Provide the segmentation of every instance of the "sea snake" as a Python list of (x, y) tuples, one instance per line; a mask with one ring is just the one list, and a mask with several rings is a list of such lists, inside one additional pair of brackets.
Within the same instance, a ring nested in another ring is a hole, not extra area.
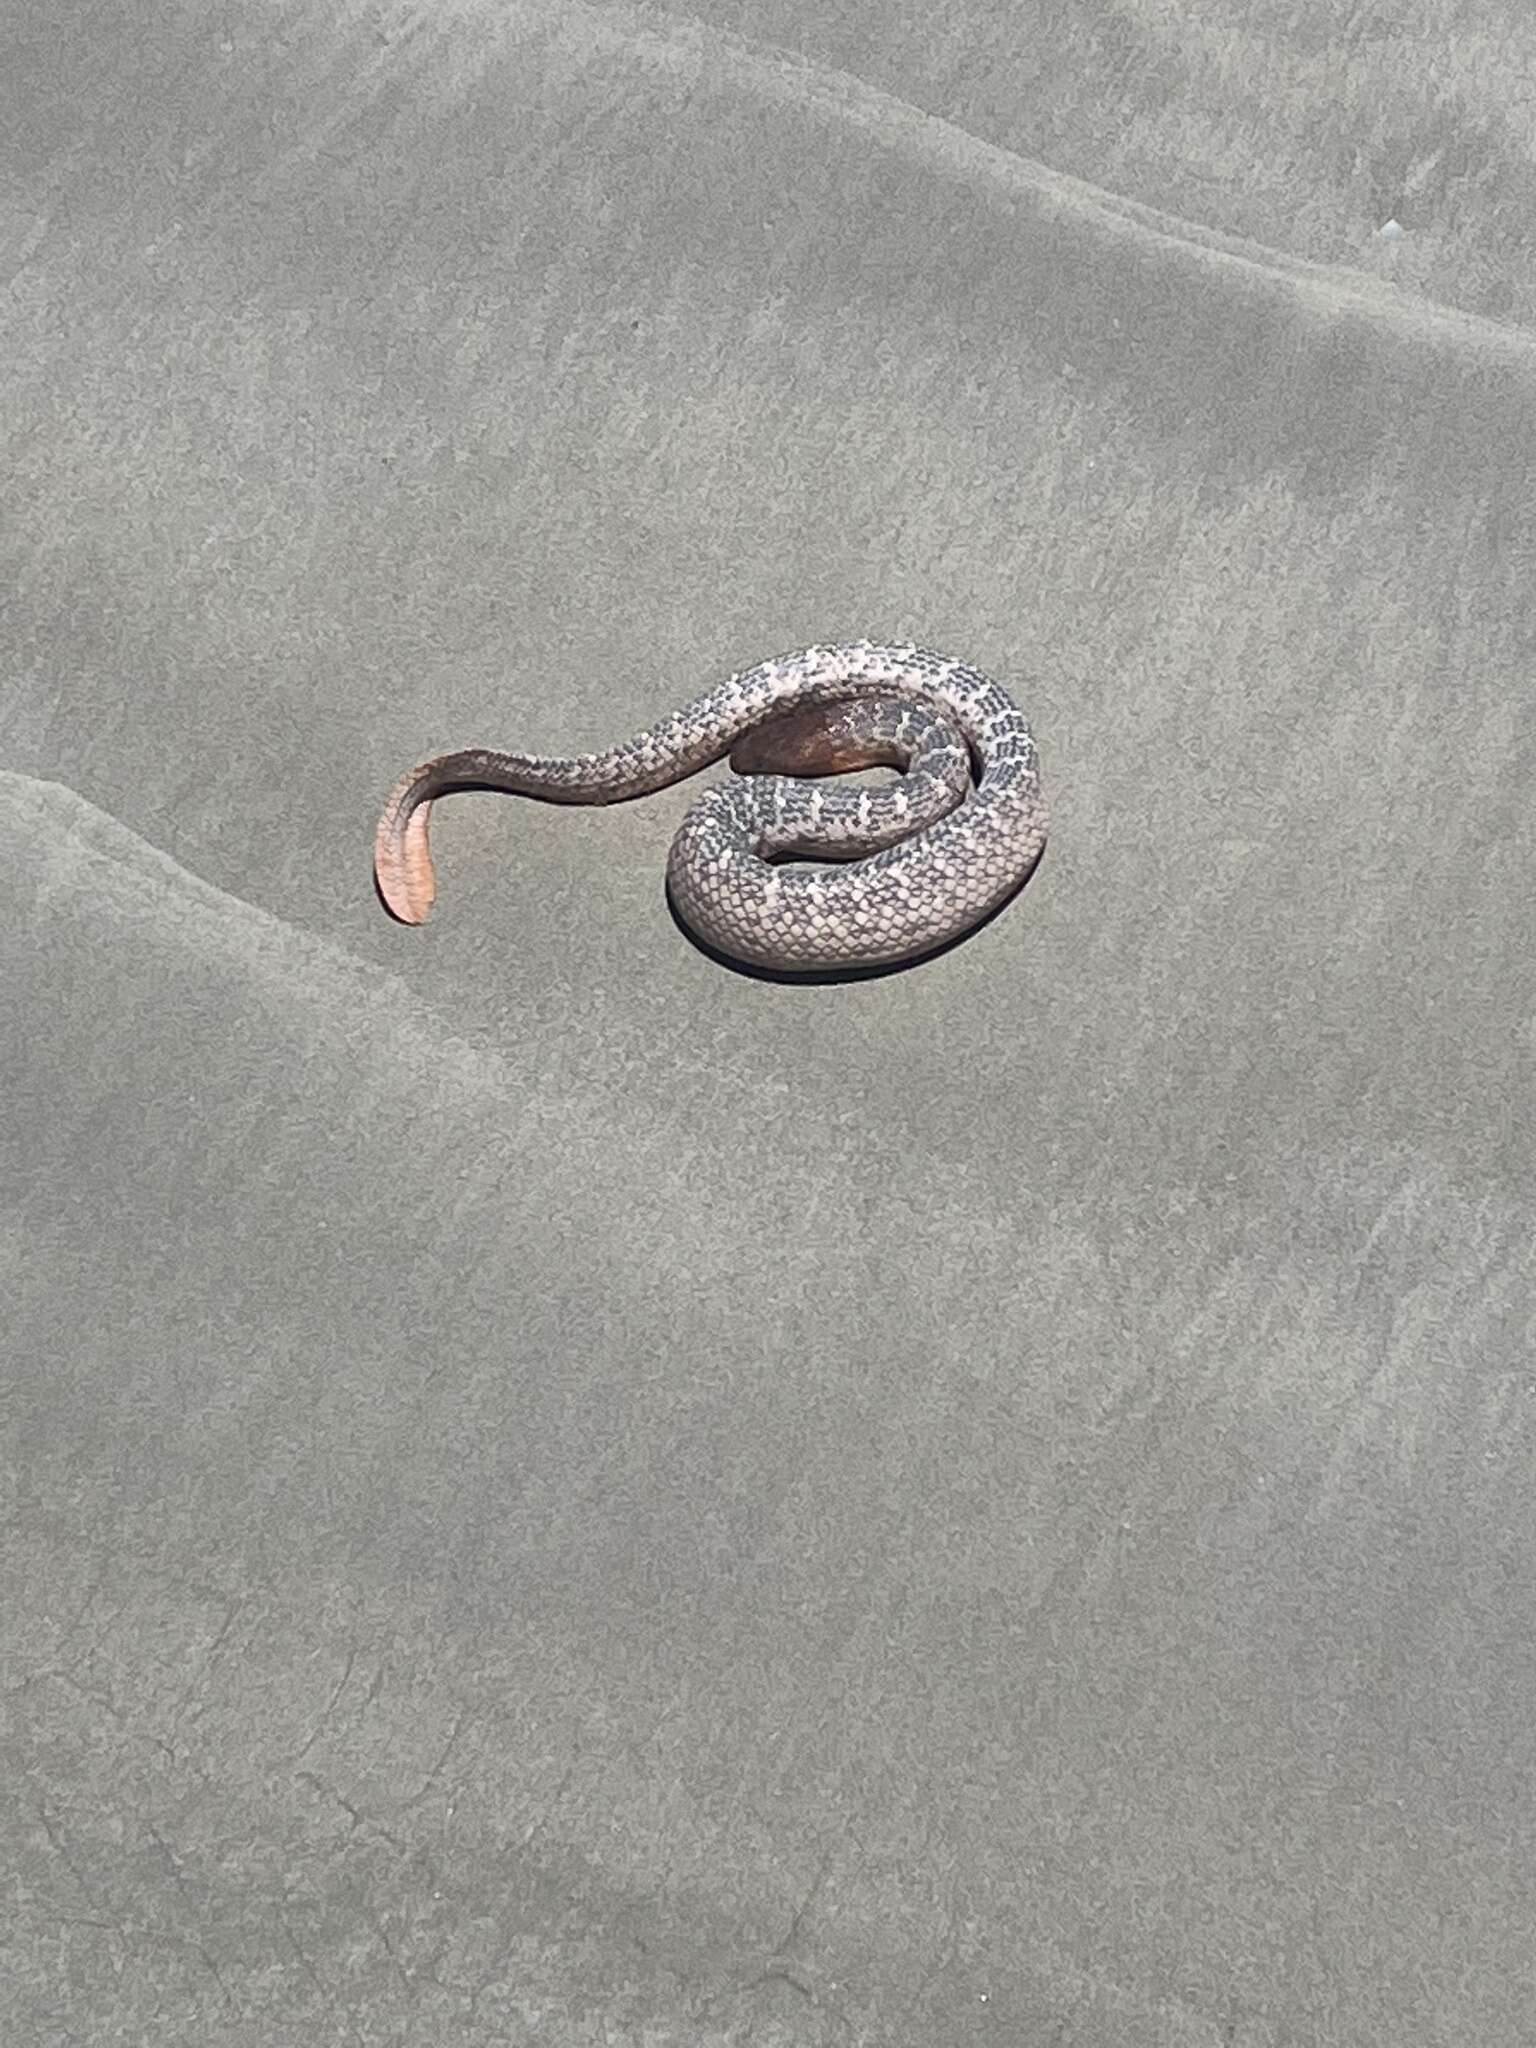
[[(630, 741), (604, 753), (558, 758), (471, 748), (434, 757), (401, 777), (385, 803), (375, 835), (375, 876), (386, 907), (405, 923), (421, 923), (436, 893), (427, 833), (432, 800), (452, 788), (488, 787), (562, 803), (606, 804), (654, 792), (729, 754), (740, 778), (708, 790), (686, 814), (668, 856), (667, 888), (679, 916), (706, 944), (739, 962), (793, 972), (873, 966), (918, 957), (971, 929), (1021, 887), (1044, 850), (1047, 826), (1035, 744), (1025, 718), (1002, 687), (969, 665), (912, 645), (858, 642), (806, 648), (744, 669)], [(906, 770), (887, 788), (836, 787), (804, 779), (879, 763)], [(782, 865), (796, 857), (822, 863), (808, 868)]]

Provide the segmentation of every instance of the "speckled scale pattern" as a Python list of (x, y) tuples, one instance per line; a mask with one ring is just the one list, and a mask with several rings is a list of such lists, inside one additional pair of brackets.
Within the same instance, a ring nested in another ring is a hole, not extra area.
[[(746, 734), (764, 727), (771, 758), (772, 722), (811, 707), (849, 706), (860, 730), (907, 761), (907, 773), (887, 789), (852, 788), (793, 776), (754, 773), (710, 790), (687, 813), (668, 856), (668, 886), (678, 914), (708, 944), (732, 958), (771, 969), (809, 971), (890, 963), (925, 953), (975, 926), (1022, 885), (1044, 848), (1047, 827), (1035, 745), (1027, 722), (1003, 688), (973, 667), (919, 647), (858, 642), (812, 647), (744, 669), (634, 739), (608, 752), (561, 759), (476, 749), (440, 756), (403, 777), (386, 804), (376, 837), (376, 871), (386, 903), (415, 922), (432, 898), (424, 821), (412, 817), (445, 789), (472, 783), (569, 803), (611, 803), (655, 791), (726, 755)], [(421, 909), (403, 909), (405, 850), (415, 840), (427, 875)], [(847, 865), (787, 869), (765, 855), (819, 855)]]

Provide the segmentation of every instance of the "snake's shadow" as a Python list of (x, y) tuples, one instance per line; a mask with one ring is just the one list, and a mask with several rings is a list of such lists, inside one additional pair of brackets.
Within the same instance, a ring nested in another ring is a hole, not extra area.
[(797, 971), (770, 968), (742, 961), (710, 944), (691, 929), (678, 911), (669, 887), (666, 892), (667, 909), (674, 925), (696, 952), (743, 978), (787, 986), (830, 986), (888, 978), (927, 966), (968, 942), (998, 919), (1017, 899), (1038, 872), (1048, 850), (1044, 848), (1020, 883), (976, 924), (920, 954), (897, 961), (860, 966)]

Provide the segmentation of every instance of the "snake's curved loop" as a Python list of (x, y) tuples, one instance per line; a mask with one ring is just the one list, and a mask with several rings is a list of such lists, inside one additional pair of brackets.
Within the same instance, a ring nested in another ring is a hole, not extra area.
[[(489, 787), (566, 803), (606, 804), (655, 791), (728, 754), (744, 778), (708, 791), (685, 817), (668, 856), (668, 888), (678, 912), (706, 943), (737, 960), (788, 972), (873, 965), (916, 957), (971, 929), (1023, 884), (1044, 849), (1047, 827), (1035, 745), (1027, 723), (1007, 693), (978, 669), (915, 646), (856, 642), (809, 648), (744, 670), (634, 739), (606, 753), (559, 759), (476, 748), (438, 756), (403, 776), (385, 803), (375, 834), (375, 874), (384, 903), (404, 923), (422, 922), (435, 895), (427, 828), (433, 799), (452, 788)], [(905, 775), (888, 789), (834, 789), (803, 779), (876, 763), (902, 766)], [(841, 864), (805, 870), (779, 864), (795, 855)]]

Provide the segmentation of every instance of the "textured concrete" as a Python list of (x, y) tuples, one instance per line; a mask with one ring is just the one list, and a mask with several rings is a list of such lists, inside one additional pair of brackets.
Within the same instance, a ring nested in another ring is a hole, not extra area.
[[(1518, 9), (1308, 10), (1237, 37), (1208, 8), (1088, 5), (1063, 29), (992, 8), (499, 6), (23, 5), (0, 28), (0, 570), (0, 1269), (4, 1274), (0, 2039), (23, 2044), (495, 2044), (1513, 2048), (1536, 2012), (1536, 1160), (1532, 1150), (1534, 172), (1517, 102), (1536, 44)], [(472, 741), (564, 752), (619, 740), (736, 666), (816, 639), (913, 636), (1002, 677), (1039, 733), (1054, 837), (1030, 888), (972, 941), (910, 974), (798, 988), (738, 976), (688, 945), (663, 900), (665, 848), (692, 790), (583, 813), (468, 795), (438, 811), (439, 906), (420, 932), (383, 917), (367, 869), (376, 805), (412, 760)]]

